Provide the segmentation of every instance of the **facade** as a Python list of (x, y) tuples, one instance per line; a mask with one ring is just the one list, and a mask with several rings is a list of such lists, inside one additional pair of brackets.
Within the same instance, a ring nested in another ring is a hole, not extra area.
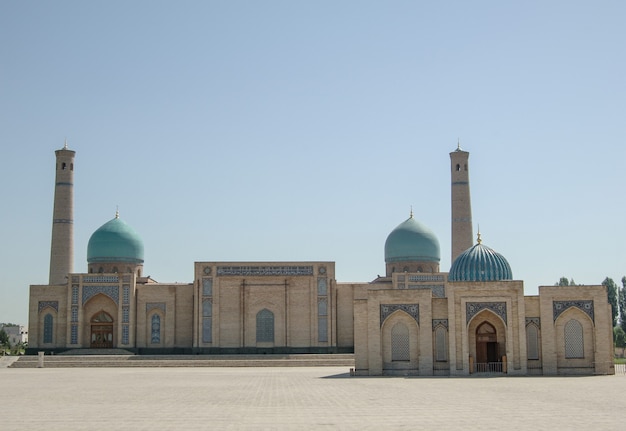
[(89, 240), (86, 273), (73, 273), (72, 207), (74, 152), (65, 148), (57, 154), (57, 166), (50, 276), (49, 285), (31, 285), (29, 309), (30, 352), (42, 351), (59, 352), (84, 349), (123, 349), (142, 354), (167, 353), (209, 354), (266, 353), (325, 353), (354, 352), (356, 375), (465, 375), (484, 372), (516, 375), (613, 374), (611, 313), (604, 286), (543, 286), (537, 296), (525, 296), (523, 282), (513, 279), (511, 267), (503, 256), (473, 238), (469, 186), (469, 153), (459, 148), (451, 153), (452, 248), (453, 264), (448, 273), (440, 271), (440, 245), (435, 234), (415, 219), (412, 214), (390, 233), (384, 246), (386, 273), (370, 282), (341, 283), (336, 280), (334, 261), (303, 262), (195, 262), (192, 283), (160, 283), (143, 275), (143, 242), (137, 233), (117, 216), (98, 229)]
[(26, 327), (21, 325), (11, 326), (4, 325), (0, 325), (0, 331), (4, 330), (8, 337), (10, 345), (14, 346), (18, 344), (24, 344), (28, 343), (28, 331)]

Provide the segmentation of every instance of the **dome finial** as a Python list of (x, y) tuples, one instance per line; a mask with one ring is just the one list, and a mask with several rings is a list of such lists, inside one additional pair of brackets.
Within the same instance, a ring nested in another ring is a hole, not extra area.
[(413, 209), (411, 204), (410, 211), (410, 218), (413, 218)]
[(116, 210), (115, 217), (117, 219), (119, 219), (119, 206), (116, 206)]
[(480, 230), (480, 226), (478, 225), (477, 242), (477, 244), (481, 244), (482, 242)]

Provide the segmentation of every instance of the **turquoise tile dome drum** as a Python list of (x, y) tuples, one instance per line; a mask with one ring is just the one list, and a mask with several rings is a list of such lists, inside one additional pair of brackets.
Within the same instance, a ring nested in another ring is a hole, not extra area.
[(116, 216), (116, 217), (103, 225), (93, 233), (88, 242), (87, 259), (88, 263), (105, 262), (125, 262), (142, 264), (144, 261), (144, 247), (142, 239), (139, 236), (129, 225)]
[(478, 243), (460, 254), (451, 267), (448, 278), (449, 281), (487, 281), (512, 280), (512, 270), (506, 258), (492, 249), (482, 244), (479, 236)]
[(408, 219), (399, 225), (389, 234), (385, 243), (385, 263), (414, 261), (425, 262), (440, 262), (440, 247), (438, 239), (432, 231), (416, 220), (411, 215)]

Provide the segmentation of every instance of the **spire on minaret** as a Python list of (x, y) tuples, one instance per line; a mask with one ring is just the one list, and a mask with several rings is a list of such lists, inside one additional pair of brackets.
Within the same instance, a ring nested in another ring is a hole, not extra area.
[(67, 138), (66, 137), (64, 141), (64, 145), (63, 149), (65, 150), (68, 150)]

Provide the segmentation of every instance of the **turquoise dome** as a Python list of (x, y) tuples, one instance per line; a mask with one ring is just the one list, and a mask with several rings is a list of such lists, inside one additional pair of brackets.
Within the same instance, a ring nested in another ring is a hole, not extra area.
[(512, 270), (506, 258), (492, 249), (482, 244), (479, 237), (478, 243), (459, 255), (452, 265), (448, 277), (449, 281), (487, 281), (512, 280)]
[(432, 231), (416, 220), (411, 215), (408, 219), (399, 225), (389, 234), (385, 243), (385, 263), (418, 261), (421, 262), (440, 262), (440, 248), (438, 239)]
[(87, 257), (88, 263), (103, 262), (119, 262), (140, 263), (144, 263), (144, 249), (143, 242), (137, 233), (127, 224), (116, 215), (116, 217), (103, 225), (93, 233), (88, 242)]

